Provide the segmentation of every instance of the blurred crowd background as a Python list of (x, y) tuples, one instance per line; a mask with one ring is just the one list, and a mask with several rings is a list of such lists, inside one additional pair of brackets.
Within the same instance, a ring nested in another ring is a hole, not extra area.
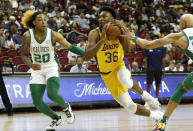
[[(117, 13), (117, 19), (124, 21), (128, 28), (130, 28), (134, 30), (137, 36), (150, 40), (163, 37), (169, 33), (175, 32), (179, 32), (179, 26), (180, 16), (185, 13), (193, 13), (193, 0), (0, 0), (0, 44), (2, 48), (0, 60), (4, 72), (26, 72), (29, 68), (22, 62), (20, 54), (20, 49), (22, 36), (26, 29), (24, 29), (21, 23), (21, 19), (25, 11), (30, 9), (33, 10), (42, 11), (47, 17), (48, 27), (60, 33), (71, 43), (85, 49), (87, 43), (87, 39), (89, 31), (95, 28), (99, 25), (97, 20), (98, 14), (98, 10), (104, 5), (113, 7)], [(91, 61), (86, 61), (81, 57), (61, 47), (59, 43), (56, 43), (56, 47), (61, 67), (61, 72), (94, 72), (98, 71), (97, 63), (94, 57)], [(172, 43), (165, 46), (165, 51), (166, 71), (175, 72), (192, 71), (193, 62), (189, 58), (185, 56), (184, 51), (177, 47), (172, 45)], [(145, 71), (144, 64), (144, 50), (136, 46), (137, 47), (130, 48), (130, 53), (125, 55), (130, 63), (132, 68), (132, 72), (141, 72)]]

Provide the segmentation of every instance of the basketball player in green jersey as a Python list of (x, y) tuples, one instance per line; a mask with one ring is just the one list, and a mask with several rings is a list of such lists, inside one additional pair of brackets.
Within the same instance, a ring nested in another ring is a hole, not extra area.
[[(29, 10), (24, 15), (22, 19), (22, 23), (26, 29), (30, 29), (23, 35), (21, 51), (22, 58), (25, 64), (29, 66), (31, 71), (30, 86), (31, 93), (34, 105), (38, 110), (48, 116), (53, 120), (47, 129), (48, 130), (53, 130), (57, 127), (63, 123), (61, 116), (58, 116), (47, 104), (43, 102), (43, 97), (47, 84), (47, 96), (53, 101), (60, 105), (65, 113), (67, 123), (73, 123), (74, 119), (74, 115), (72, 112), (70, 105), (63, 100), (62, 96), (57, 93), (60, 87), (60, 72), (59, 63), (55, 51), (55, 43), (57, 42), (72, 52), (82, 56), (84, 55), (84, 51), (77, 47), (73, 46), (67, 41), (63, 37), (60, 33), (51, 30), (51, 29), (47, 28), (47, 24), (46, 17), (43, 13)], [(30, 59), (29, 54), (30, 52), (32, 59), (32, 63)]]
[[(180, 21), (180, 28), (181, 32), (177, 33), (172, 33), (160, 39), (155, 39), (157, 40), (150, 41), (136, 37), (133, 33), (126, 29), (128, 33), (126, 36), (133, 40), (133, 41), (141, 47), (147, 49), (151, 49), (155, 48), (171, 43), (178, 46), (182, 49), (183, 49), (185, 53), (189, 58), (193, 60), (193, 15), (191, 14), (185, 14), (181, 16)], [(179, 83), (171, 98), (170, 99), (168, 104), (164, 115), (162, 119), (162, 120), (155, 124), (153, 131), (165, 131), (166, 124), (169, 118), (175, 109), (177, 108), (181, 101), (183, 95), (188, 92), (191, 91), (193, 91), (193, 72), (192, 72), (185, 78), (183, 82)]]

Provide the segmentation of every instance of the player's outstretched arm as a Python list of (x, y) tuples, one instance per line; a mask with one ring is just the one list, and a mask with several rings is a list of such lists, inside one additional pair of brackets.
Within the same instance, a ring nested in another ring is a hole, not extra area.
[(59, 43), (64, 47), (66, 48), (72, 52), (81, 56), (84, 56), (85, 52), (83, 49), (72, 45), (62, 36), (63, 35), (57, 32), (53, 31), (52, 32), (53, 39), (52, 42), (54, 43), (58, 42)]
[(21, 52), (21, 56), (24, 63), (34, 70), (40, 70), (41, 69), (40, 65), (35, 63), (34, 65), (29, 57), (30, 49), (30, 37), (29, 32), (25, 32), (22, 38)]
[(133, 41), (141, 47), (147, 49), (151, 49), (163, 46), (167, 44), (171, 44), (170, 43), (177, 45), (178, 44), (177, 42), (181, 37), (181, 33), (172, 33), (162, 38), (150, 41), (148, 40), (139, 38), (135, 36), (133, 39)]

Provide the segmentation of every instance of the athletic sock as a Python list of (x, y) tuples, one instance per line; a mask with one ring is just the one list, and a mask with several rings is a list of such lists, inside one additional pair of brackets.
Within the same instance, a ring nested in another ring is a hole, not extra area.
[(54, 120), (58, 120), (62, 117), (57, 115), (58, 114), (53, 114), (52, 119)]
[(161, 121), (162, 123), (166, 123), (167, 122), (169, 118), (168, 117), (164, 115)]
[(152, 99), (153, 98), (148, 92), (144, 91), (143, 90), (143, 94), (141, 95), (143, 100), (147, 101)]

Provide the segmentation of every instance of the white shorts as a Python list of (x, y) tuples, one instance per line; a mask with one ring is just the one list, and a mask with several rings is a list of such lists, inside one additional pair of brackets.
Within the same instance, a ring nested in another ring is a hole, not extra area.
[(56, 64), (52, 65), (46, 66), (41, 66), (41, 70), (36, 71), (32, 69), (30, 69), (31, 75), (30, 80), (30, 84), (47, 84), (47, 80), (52, 77), (57, 77), (61, 76), (59, 75), (60, 71), (59, 73), (59, 69), (58, 65), (54, 65)]

